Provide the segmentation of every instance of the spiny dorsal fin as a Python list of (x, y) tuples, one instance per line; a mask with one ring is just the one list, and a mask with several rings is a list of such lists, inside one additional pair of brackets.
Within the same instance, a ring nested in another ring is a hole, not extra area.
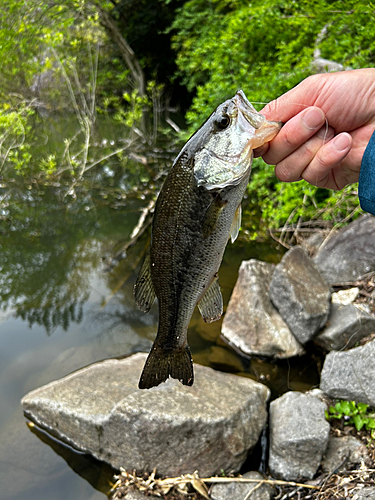
[(223, 312), (223, 301), (219, 283), (216, 277), (210, 286), (198, 304), (198, 308), (201, 314), (204, 321), (209, 323), (218, 320), (221, 316)]
[(134, 295), (137, 306), (144, 312), (148, 312), (153, 304), (156, 297), (154, 289), (151, 278), (150, 254), (148, 250), (134, 287)]
[(241, 203), (237, 208), (232, 223), (230, 233), (231, 242), (233, 243), (237, 238), (239, 233), (239, 231), (241, 224), (241, 216), (242, 212), (241, 207)]

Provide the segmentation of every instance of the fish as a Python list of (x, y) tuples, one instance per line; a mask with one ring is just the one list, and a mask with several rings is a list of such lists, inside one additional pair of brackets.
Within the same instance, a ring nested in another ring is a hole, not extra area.
[(137, 306), (144, 312), (148, 312), (157, 297), (159, 312), (159, 320), (156, 338), (144, 366), (138, 385), (140, 389), (148, 389), (158, 385), (171, 377), (190, 387), (194, 383), (193, 361), (187, 341), (187, 333), (190, 320), (196, 305), (206, 323), (218, 320), (223, 312), (223, 301), (218, 280), (218, 272), (228, 240), (235, 241), (238, 235), (241, 223), (241, 204), (250, 176), (254, 149), (273, 139), (281, 128), (281, 122), (270, 122), (253, 107), (242, 90), (238, 90), (234, 97), (223, 102), (190, 138), (180, 151), (173, 163), (156, 201), (152, 224), (150, 246), (134, 286), (134, 295)]

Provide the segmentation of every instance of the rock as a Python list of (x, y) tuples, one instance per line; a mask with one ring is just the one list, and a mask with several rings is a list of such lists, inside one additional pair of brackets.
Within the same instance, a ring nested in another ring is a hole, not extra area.
[(353, 222), (346, 227), (338, 231), (332, 236), (321, 246), (314, 259), (319, 271), (330, 284), (355, 281), (360, 277), (369, 272), (375, 270), (375, 218), (370, 215), (364, 215)]
[(268, 295), (268, 290), (274, 268), (274, 265), (253, 259), (242, 262), (239, 271), (239, 276), (231, 297), (222, 325), (222, 338), (231, 345), (248, 355), (257, 355), (281, 358), (286, 358), (303, 354), (304, 350), (291, 333), (289, 329), (270, 301)]
[(239, 470), (249, 451), (256, 443), (267, 419), (266, 403), (270, 392), (268, 388), (250, 379), (222, 373), (203, 366), (195, 365), (196, 381), (192, 387), (186, 387), (173, 378), (151, 390), (138, 390), (138, 380), (146, 358), (146, 354), (136, 354), (124, 359), (111, 359), (88, 366), (61, 379), (31, 392), (23, 398), (22, 405), (27, 416), (54, 436), (82, 451), (90, 453), (100, 460), (106, 461), (114, 467), (149, 472), (155, 467), (160, 475), (174, 476), (199, 470), (200, 475), (209, 476), (224, 471)]
[(333, 398), (362, 402), (370, 405), (375, 406), (375, 340), (372, 341), (362, 346), (342, 352), (332, 351), (326, 355), (321, 374), (321, 379), (320, 388), (328, 395)]
[(331, 298), (331, 302), (334, 304), (347, 305), (351, 304), (355, 301), (359, 294), (359, 289), (358, 287), (354, 287), (352, 288), (338, 291), (338, 292), (332, 294)]
[(302, 239), (301, 245), (304, 250), (310, 255), (315, 254), (324, 241), (326, 237), (326, 232), (325, 230), (323, 231), (317, 231), (313, 233), (307, 238), (303, 240)]
[(331, 72), (342, 71), (344, 70), (344, 66), (340, 63), (322, 58), (320, 57), (316, 57), (311, 63), (311, 69), (313, 73), (324, 73)]
[(360, 340), (375, 331), (375, 317), (354, 305), (346, 305), (332, 304), (330, 314), (328, 320), (327, 325), (314, 340), (314, 343), (328, 351), (335, 350), (348, 349), (352, 347)]
[(313, 478), (319, 466), (328, 443), (330, 426), (325, 417), (326, 405), (315, 397), (296, 392), (288, 392), (270, 404), (270, 444), (269, 465), (272, 475), (284, 480), (299, 481)]
[[(253, 483), (247, 483), (234, 482), (230, 483), (217, 483), (212, 486), (210, 494), (212, 500), (244, 500), (245, 498), (249, 500), (271, 500), (274, 495), (274, 490), (272, 486), (268, 484), (263, 484), (257, 488), (259, 482)], [(257, 472), (248, 472), (243, 475), (243, 478), (262, 480), (263, 478), (261, 474)], [(247, 496), (251, 490), (255, 488), (254, 492)]]
[(320, 274), (314, 263), (301, 247), (295, 246), (284, 255), (281, 261), (275, 268), (269, 288), (269, 297), (297, 340), (303, 344), (312, 339), (325, 324), (329, 315), (330, 301), (330, 290), (327, 284)]
[(349, 470), (368, 460), (369, 456), (366, 446), (358, 439), (353, 436), (346, 436), (340, 437), (330, 436), (326, 452), (322, 460), (322, 468), (323, 472), (331, 473), (345, 470)]
[[(354, 500), (375, 500), (375, 487), (374, 487), (368, 486), (370, 487), (364, 487), (360, 489), (355, 488), (355, 493), (352, 498)], [(354, 493), (354, 490), (351, 491)]]

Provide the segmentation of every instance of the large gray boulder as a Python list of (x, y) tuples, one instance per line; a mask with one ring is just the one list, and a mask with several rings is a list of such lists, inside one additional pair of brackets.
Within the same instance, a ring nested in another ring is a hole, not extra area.
[(111, 359), (91, 365), (27, 394), (22, 401), (23, 408), (29, 418), (51, 434), (78, 449), (89, 453), (115, 467), (150, 472), (155, 466), (159, 474), (173, 476), (198, 470), (201, 475), (208, 476), (224, 471), (239, 470), (249, 451), (256, 443), (267, 419), (266, 403), (270, 392), (268, 388), (250, 379), (222, 373), (203, 366), (195, 365), (196, 381), (192, 387), (187, 387), (172, 379), (150, 390), (139, 390), (137, 386), (139, 377), (146, 359), (146, 354), (136, 354), (125, 359)]
[(303, 354), (303, 348), (297, 341), (269, 299), (268, 292), (269, 286), (274, 269), (273, 265), (253, 259), (241, 263), (238, 279), (234, 288), (222, 325), (222, 338), (231, 345), (248, 355), (257, 355), (281, 358), (286, 358)]
[(272, 302), (275, 306), (295, 337), (300, 343), (304, 344), (313, 338), (324, 325), (328, 319), (330, 304), (330, 288), (319, 272), (314, 263), (301, 247), (295, 246), (284, 255), (281, 261), (275, 268), (269, 288), (269, 295)]
[(370, 215), (364, 215), (334, 234), (321, 246), (314, 259), (316, 265), (323, 276), (330, 284), (346, 282), (352, 282), (367, 273), (375, 270), (375, 218)]
[(332, 351), (326, 356), (321, 374), (320, 388), (330, 397), (361, 402), (375, 406), (375, 339), (365, 345), (342, 352), (336, 351)]
[(270, 404), (270, 441), (269, 464), (272, 475), (284, 480), (299, 481), (313, 478), (319, 466), (328, 443), (330, 426), (325, 417), (326, 405), (319, 399), (313, 396), (297, 392), (288, 392)]
[(332, 304), (330, 313), (326, 327), (322, 330), (314, 340), (314, 343), (328, 351), (335, 350), (348, 349), (354, 346), (360, 340), (375, 331), (375, 317), (370, 314), (361, 308), (351, 304), (347, 305)]
[(252, 471), (246, 473), (242, 476), (243, 478), (256, 480), (259, 482), (244, 483), (246, 482), (216, 483), (211, 487), (210, 496), (213, 500), (244, 500), (245, 498), (249, 500), (270, 500), (274, 497), (275, 491), (273, 487), (269, 484), (265, 484), (259, 485), (259, 483), (263, 478), (261, 474), (257, 472)]

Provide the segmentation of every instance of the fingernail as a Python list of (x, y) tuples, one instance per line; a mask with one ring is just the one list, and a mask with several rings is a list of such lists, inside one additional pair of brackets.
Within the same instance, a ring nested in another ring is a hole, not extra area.
[(302, 119), (305, 125), (308, 129), (315, 129), (319, 127), (323, 124), (324, 120), (324, 115), (323, 111), (320, 110), (315, 108), (315, 109), (308, 110), (303, 116)]
[(349, 135), (344, 133), (339, 135), (333, 140), (333, 144), (336, 150), (340, 152), (345, 150), (349, 147), (351, 143), (351, 139)]

